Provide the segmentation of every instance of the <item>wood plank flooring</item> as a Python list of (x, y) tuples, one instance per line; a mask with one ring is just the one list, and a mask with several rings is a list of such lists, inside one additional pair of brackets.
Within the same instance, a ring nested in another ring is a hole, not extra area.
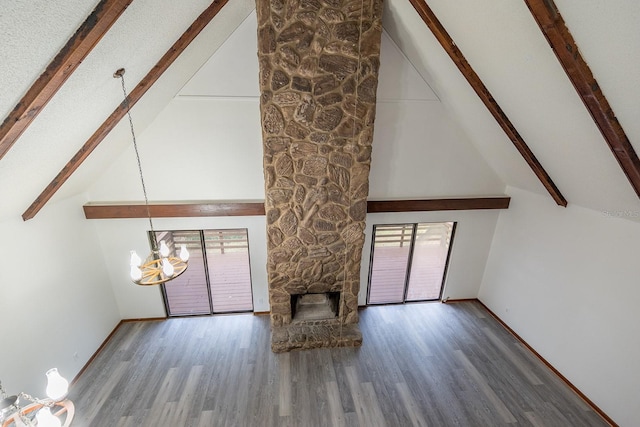
[(276, 355), (270, 352), (269, 320), (268, 316), (236, 315), (190, 318), (173, 318), (165, 321), (124, 323), (71, 389), (70, 396), (77, 408), (73, 427), (181, 426), (391, 426), (604, 426), (608, 425), (545, 366), (510, 335), (476, 301), (453, 304), (430, 303), (370, 307), (362, 311), (360, 325), (364, 339), (362, 348), (306, 350)]

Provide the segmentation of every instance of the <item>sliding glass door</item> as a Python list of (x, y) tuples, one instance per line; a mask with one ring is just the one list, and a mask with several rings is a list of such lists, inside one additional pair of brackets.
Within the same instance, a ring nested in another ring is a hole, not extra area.
[(220, 230), (170, 231), (157, 232), (157, 241), (164, 240), (171, 249), (185, 244), (190, 253), (189, 266), (184, 274), (162, 285), (167, 315), (172, 316), (182, 316), (249, 311), (253, 310), (247, 229)]
[(451, 222), (442, 223), (422, 223), (387, 225), (374, 225), (368, 292), (368, 304), (401, 303), (407, 301), (420, 301), (437, 300), (441, 297), (455, 223)]

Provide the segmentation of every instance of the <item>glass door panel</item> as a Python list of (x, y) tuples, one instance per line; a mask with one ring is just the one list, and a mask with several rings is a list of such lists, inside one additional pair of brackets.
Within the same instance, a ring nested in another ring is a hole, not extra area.
[(211, 289), (211, 296), (214, 313), (230, 312), (252, 311), (253, 307), (248, 242), (248, 234), (246, 229), (229, 229), (227, 230), (205, 230), (204, 235), (206, 250), (206, 258)]
[(208, 314), (212, 314), (206, 275), (204, 266), (205, 262), (202, 248), (200, 231), (164, 231), (156, 233), (158, 241), (165, 240), (170, 249), (179, 251), (180, 245), (185, 244), (190, 254), (189, 265), (186, 271), (178, 277), (164, 284), (165, 298), (168, 316), (182, 316)]
[(440, 299), (454, 224), (450, 222), (443, 223), (423, 223), (417, 224), (414, 242), (412, 259), (405, 301), (413, 301), (436, 300)]
[(405, 285), (409, 260), (413, 228), (413, 224), (403, 224), (401, 225), (380, 225), (374, 226), (373, 235), (373, 241), (372, 260), (370, 270), (368, 304), (375, 304), (396, 303), (404, 301)]

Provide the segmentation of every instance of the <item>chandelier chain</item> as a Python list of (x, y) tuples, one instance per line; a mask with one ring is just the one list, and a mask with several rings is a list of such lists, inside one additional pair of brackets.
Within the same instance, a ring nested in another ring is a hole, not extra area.
[(132, 137), (138, 168), (140, 178), (145, 202), (146, 209), (151, 231), (153, 237), (151, 240), (154, 245), (153, 250), (157, 251), (157, 244), (155, 231), (153, 225), (148, 199), (146, 188), (144, 180), (140, 158), (131, 114), (129, 98), (126, 90), (124, 78), (124, 70), (121, 72), (116, 72), (115, 77), (119, 77), (121, 80), (121, 84), (124, 96), (124, 100)]

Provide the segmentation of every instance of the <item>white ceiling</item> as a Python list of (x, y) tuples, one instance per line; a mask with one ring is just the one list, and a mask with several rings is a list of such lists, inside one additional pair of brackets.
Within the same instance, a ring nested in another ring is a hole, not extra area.
[[(431, 7), (566, 198), (570, 202), (601, 211), (626, 210), (639, 211), (640, 202), (565, 75), (523, 1), (428, 0)], [(125, 67), (127, 85), (131, 90), (208, 4), (209, 0), (172, 1), (168, 0), (135, 0), (0, 163), (0, 217), (19, 217), (122, 99), (119, 82), (111, 77), (116, 68)], [(505, 184), (547, 194), (542, 186), (406, 0), (385, 0), (384, 26), (387, 33), (450, 112)], [(617, 0), (613, 2), (556, 0), (557, 5), (636, 150), (640, 151), (640, 79), (636, 78), (640, 63), (640, 3), (635, 0)], [(0, 114), (6, 115), (97, 3), (93, 0), (68, 0), (64, 2), (4, 0), (0, 12), (0, 56), (9, 60), (0, 61)], [(137, 131), (143, 129), (176, 94), (197, 95), (194, 81), (184, 86), (211, 55), (227, 55), (232, 61), (234, 53), (225, 51), (223, 41), (244, 21), (255, 6), (252, 0), (232, 0), (133, 110)], [(127, 144), (127, 128), (119, 125), (56, 195), (56, 199), (84, 191)], [(247, 52), (242, 55), (255, 55), (255, 40), (247, 40)], [(255, 93), (255, 88), (245, 88), (248, 97)]]
[[(640, 202), (575, 91), (523, 1), (497, 0), (479, 2), (472, 0), (428, 0), (429, 5), (569, 202), (601, 211), (626, 210), (638, 211)], [(546, 193), (503, 133), (497, 126), (426, 27), (407, 2), (392, 0), (385, 3), (385, 27), (465, 129), (489, 162), (506, 183), (541, 193)], [(632, 127), (625, 124), (640, 116), (638, 79), (633, 73), (640, 65), (640, 32), (636, 30), (640, 11), (640, 3), (634, 1), (604, 2), (594, 0), (586, 2), (557, 1), (558, 6), (592, 70), (621, 121), (636, 150), (640, 150), (640, 132), (636, 120)], [(611, 61), (614, 57), (620, 65)]]

